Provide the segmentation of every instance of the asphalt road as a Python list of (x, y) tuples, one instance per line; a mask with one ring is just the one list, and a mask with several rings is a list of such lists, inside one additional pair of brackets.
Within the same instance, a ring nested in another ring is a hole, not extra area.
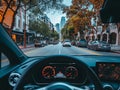
[[(80, 47), (70, 46), (72, 47), (63, 47), (61, 43), (54, 45), (50, 44), (52, 45), (48, 45), (44, 47), (36, 48), (34, 47), (23, 49), (22, 50), (25, 54), (31, 57), (32, 56), (42, 56), (57, 55), (70, 55), (68, 56), (75, 55), (104, 55), (111, 56), (115, 55), (120, 56), (120, 54), (111, 52), (107, 52), (97, 51), (90, 50), (86, 48)], [(3, 54), (2, 56), (2, 67), (8, 65), (9, 63), (7, 59)]]
[(80, 47), (70, 46), (72, 47), (63, 47), (61, 43), (54, 45), (51, 44), (51, 45), (44, 46), (46, 47), (35, 48), (32, 50), (25, 52), (26, 55), (31, 56), (41, 56), (56, 55), (107, 55), (111, 56), (116, 55), (120, 55), (120, 54), (115, 53), (111, 52), (96, 51), (90, 50), (86, 48)]

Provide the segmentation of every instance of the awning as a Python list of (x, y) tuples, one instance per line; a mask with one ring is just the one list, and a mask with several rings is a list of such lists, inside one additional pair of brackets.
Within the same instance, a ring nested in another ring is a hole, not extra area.
[(19, 31), (12, 31), (12, 34), (23, 35), (24, 35), (24, 33)]
[[(12, 31), (12, 34), (23, 35), (24, 35), (24, 32), (16, 31)], [(26, 35), (34, 35), (34, 33), (32, 32), (26, 32)]]

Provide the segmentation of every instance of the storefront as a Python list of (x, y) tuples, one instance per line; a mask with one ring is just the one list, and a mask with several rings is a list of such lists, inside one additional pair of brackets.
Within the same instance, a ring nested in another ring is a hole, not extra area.
[[(24, 33), (23, 32), (13, 31), (12, 32), (12, 39), (19, 45), (24, 45)], [(30, 44), (33, 43), (34, 39), (34, 33), (27, 32), (26, 35), (26, 44)]]
[(110, 40), (110, 44), (116, 44), (116, 42), (117, 34), (114, 32), (112, 32), (109, 37)]
[(107, 35), (108, 34), (104, 33), (102, 39), (102, 41), (106, 41), (107, 43)]

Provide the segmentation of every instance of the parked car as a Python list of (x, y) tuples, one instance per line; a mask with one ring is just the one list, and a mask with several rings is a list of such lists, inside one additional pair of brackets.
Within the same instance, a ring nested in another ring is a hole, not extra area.
[(54, 41), (53, 44), (54, 45), (58, 44), (60, 42), (58, 41)]
[(80, 39), (82, 40), (77, 41), (76, 46), (81, 47), (87, 47), (87, 41), (84, 39)]
[(41, 40), (41, 43), (42, 47), (47, 45), (47, 44), (46, 40)]
[(94, 50), (106, 51), (110, 51), (111, 49), (110, 44), (106, 43), (108, 42), (102, 41), (98, 43), (99, 44), (94, 47), (96, 49)]
[(76, 41), (74, 39), (72, 42), (71, 40), (71, 45), (75, 45), (74, 46), (76, 45)]
[(88, 44), (87, 48), (94, 50), (106, 51), (110, 51), (111, 49), (110, 44), (106, 43), (108, 42), (103, 41), (99, 41), (95, 40), (97, 41), (92, 41), (88, 42)]
[(40, 42), (35, 42), (34, 45), (36, 47), (42, 47), (43, 46), (41, 42), (39, 41)]
[(92, 48), (93, 41), (90, 40), (87, 45), (88, 50), (89, 49), (93, 49)]
[(41, 41), (36, 41), (34, 44), (35, 47), (43, 47), (47, 45), (47, 42), (44, 40), (39, 40)]

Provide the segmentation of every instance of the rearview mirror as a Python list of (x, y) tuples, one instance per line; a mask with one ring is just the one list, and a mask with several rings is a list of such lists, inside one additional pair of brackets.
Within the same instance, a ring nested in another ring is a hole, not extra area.
[(104, 2), (100, 11), (100, 16), (103, 23), (119, 23), (120, 21), (120, 0), (104, 0)]

